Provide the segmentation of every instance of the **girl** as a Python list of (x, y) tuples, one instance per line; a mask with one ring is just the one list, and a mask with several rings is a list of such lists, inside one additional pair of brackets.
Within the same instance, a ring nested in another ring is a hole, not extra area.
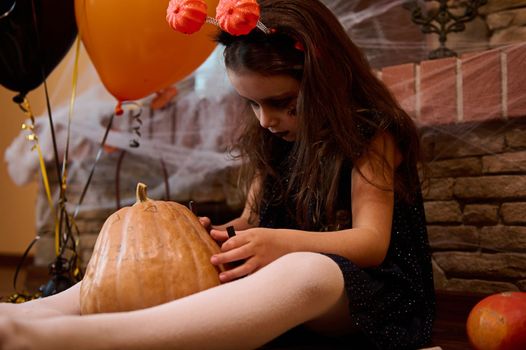
[[(429, 344), (434, 314), (434, 292), (424, 213), (418, 178), (419, 142), (414, 124), (372, 72), (365, 59), (329, 10), (316, 0), (260, 0), (261, 22), (269, 28), (268, 34), (256, 28), (246, 35), (236, 36), (221, 31), (217, 39), (225, 48), (225, 62), (230, 80), (240, 96), (248, 102), (256, 116), (247, 119), (237, 145), (239, 156), (245, 160), (244, 175), (247, 198), (245, 209), (240, 217), (222, 226), (212, 226), (208, 218), (200, 218), (215, 239), (222, 242), (221, 252), (210, 259), (213, 265), (241, 261), (239, 265), (220, 274), (222, 285), (166, 304), (134, 312), (79, 316), (79, 284), (57, 295), (19, 305), (0, 305), (0, 344), (2, 349), (74, 347), (78, 349), (244, 349), (257, 348), (298, 325), (329, 335), (360, 334), (373, 346), (382, 349), (409, 349)], [(224, 229), (233, 225), (238, 234), (230, 239)]]

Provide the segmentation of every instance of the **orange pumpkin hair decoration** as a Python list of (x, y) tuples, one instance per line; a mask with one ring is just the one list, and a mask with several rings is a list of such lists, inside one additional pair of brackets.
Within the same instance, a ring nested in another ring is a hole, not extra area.
[(166, 20), (173, 29), (185, 34), (191, 34), (196, 32), (207, 22), (218, 26), (223, 30), (232, 35), (243, 35), (248, 33), (257, 27), (265, 33), (270, 34), (269, 30), (264, 24), (259, 21), (260, 13), (259, 4), (254, 0), (220, 0), (216, 8), (216, 19), (207, 15), (207, 6), (204, 0), (170, 0), (167, 10)]
[(203, 0), (171, 0), (168, 5), (166, 19), (170, 26), (177, 31), (187, 34), (192, 34), (200, 30), (207, 18), (207, 3)]

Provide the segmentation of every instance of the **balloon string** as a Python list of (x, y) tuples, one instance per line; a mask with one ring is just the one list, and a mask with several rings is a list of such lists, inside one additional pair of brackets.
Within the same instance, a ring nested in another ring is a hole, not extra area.
[[(40, 70), (44, 88), (46, 104), (52, 139), (54, 157), (57, 175), (58, 184), (61, 184), (61, 168), (59, 160), (56, 138), (54, 127), (49, 96), (49, 92), (47, 86), (46, 76), (43, 65), (40, 65)], [(59, 186), (60, 190), (59, 201), (58, 206), (61, 208), (58, 221), (56, 221), (56, 233), (55, 250), (58, 256), (60, 249), (60, 237), (59, 233), (62, 232), (62, 226), (63, 212), (62, 208), (66, 200), (64, 191), (62, 190), (62, 186)], [(35, 9), (35, 1), (31, 0), (31, 5), (34, 29), (35, 31), (36, 45), (36, 49), (39, 57), (43, 57), (42, 48), (40, 44), (38, 25), (37, 17)]]
[[(14, 276), (13, 281), (13, 287), (16, 293), (17, 291), (17, 280), (21, 269), (23, 264), (25, 261), (31, 249), (34, 245), (40, 238), (38, 234), (27, 247), (17, 265)], [(22, 293), (17, 293), (20, 294)]]
[[(48, 114), (48, 118), (50, 123), (50, 127), (52, 139), (55, 162), (57, 173), (59, 184), (60, 182), (60, 167), (58, 153), (58, 149), (56, 141), (56, 137), (55, 133), (50, 104), (49, 95), (47, 87), (46, 77), (43, 65), (40, 65), (40, 69), (43, 83), (46, 101), (46, 106)], [(38, 25), (36, 13), (35, 8), (34, 0), (32, 0), (31, 3), (32, 7), (33, 23), (35, 32), (36, 40), (36, 49), (39, 57), (43, 57), (42, 50), (40, 45)]]
[[(57, 242), (59, 233), (58, 228), (59, 228), (58, 223), (55, 207), (53, 203), (49, 181), (45, 164), (42, 151), (40, 145), (38, 141), (38, 137), (34, 131), (35, 127), (35, 119), (30, 106), (29, 102), (25, 96), (23, 100), (19, 105), (20, 108), (24, 113), (30, 120), (31, 124), (29, 125), (22, 123), (22, 130), (27, 130), (31, 133), (26, 137), (27, 140), (35, 142), (32, 149), (37, 151), (41, 173), (42, 181), (51, 213), (51, 217), (54, 218), (55, 234), (55, 243)], [(57, 245), (55, 244), (55, 251), (58, 255), (59, 250)]]
[[(62, 187), (62, 183), (60, 165), (58, 155), (58, 149), (56, 141), (56, 135), (54, 129), (54, 125), (52, 115), (48, 89), (47, 85), (45, 78), (43, 81), (46, 103), (52, 138), (54, 153), (55, 164), (57, 169), (57, 173), (59, 188), (58, 216), (58, 220), (56, 220), (55, 231), (55, 246), (56, 256), (59, 256), (61, 248), (61, 239), (60, 234), (63, 230), (62, 231), (63, 225), (62, 227), (63, 218), (67, 221), (67, 217), (68, 216), (64, 217), (65, 205), (66, 200), (64, 188)], [(69, 227), (69, 223), (70, 222), (66, 222), (66, 227)]]
[[(73, 112), (73, 108), (76, 95), (77, 80), (80, 42), (78, 36), (77, 39), (72, 77), (72, 91), (70, 101), (66, 137), (66, 145), (62, 165), (62, 169), (59, 175), (60, 195), (59, 207), (60, 213), (60, 218), (56, 229), (57, 233), (55, 242), (56, 256), (61, 256), (66, 248), (68, 237), (71, 232), (72, 225), (76, 227), (75, 222), (72, 223), (65, 207), (67, 186), (67, 168), (69, 149), (71, 124)], [(66, 229), (62, 237), (58, 236), (62, 231), (62, 221), (64, 218)], [(49, 101), (47, 89), (46, 90), (46, 98), (49, 107)]]
[(33, 114), (28, 100), (25, 97), (23, 101), (19, 106), (26, 115), (30, 120), (31, 124), (29, 125), (23, 123), (21, 127), (23, 130), (27, 130), (31, 133), (25, 137), (26, 139), (34, 142), (32, 150), (37, 150), (39, 161), (41, 168), (43, 181), (48, 203), (53, 210), (53, 204), (47, 172), (45, 165), (45, 163), (39, 142), (38, 137), (34, 131), (35, 127), (35, 119)]
[(73, 68), (72, 81), (72, 89), (70, 101), (69, 105), (68, 118), (66, 138), (66, 145), (62, 165), (61, 181), (61, 185), (63, 192), (66, 192), (67, 184), (67, 168), (69, 153), (71, 124), (73, 115), (74, 101), (75, 103), (77, 85), (78, 79), (78, 67), (80, 47), (80, 38), (81, 37), (77, 36), (75, 50), (75, 55)]
[(118, 210), (121, 208), (120, 195), (120, 171), (123, 160), (125, 155), (126, 155), (126, 151), (122, 150), (120, 154), (116, 165), (115, 184), (115, 192), (116, 206), (116, 210)]
[[(71, 227), (68, 227), (68, 231), (70, 234), (65, 236), (61, 249), (59, 256), (63, 255), (67, 247), (68, 242), (71, 237), (72, 241), (71, 250), (73, 252), (73, 256), (71, 256), (70, 261), (73, 260), (73, 263), (70, 264), (70, 267), (74, 267), (72, 275), (76, 281), (81, 281), (83, 273), (82, 274), (81, 265), (80, 257), (78, 254), (78, 248), (80, 245), (80, 232), (76, 223), (75, 218), (65, 211), (65, 215), (67, 215), (69, 221), (67, 222), (71, 223)], [(76, 234), (76, 237), (72, 236), (73, 228)]]
[[(57, 257), (61, 256), (64, 250), (63, 243), (67, 241), (70, 234), (72, 226), (70, 220), (70, 215), (67, 214), (66, 205), (67, 200), (65, 183), (63, 184), (59, 161), (58, 160), (58, 151), (54, 129), (51, 107), (46, 79), (43, 79), (44, 90), (48, 114), (48, 117), (50, 124), (52, 138), (55, 157), (55, 164), (57, 168), (58, 174), (57, 174), (59, 186), (58, 218), (55, 225), (55, 249)], [(65, 225), (65, 233), (63, 229), (63, 222)], [(59, 233), (64, 233), (62, 238)]]
[(84, 198), (92, 178), (97, 164), (103, 152), (106, 141), (114, 119), (115, 113), (112, 113), (106, 129), (103, 138), (101, 142), (94, 162), (92, 166), (86, 183), (84, 187), (74, 212), (73, 218), (77, 217), (79, 210)]

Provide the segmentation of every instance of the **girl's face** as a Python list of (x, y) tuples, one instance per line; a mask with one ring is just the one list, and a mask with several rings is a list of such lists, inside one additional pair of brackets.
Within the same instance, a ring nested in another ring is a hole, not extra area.
[(261, 126), (267, 129), (276, 136), (290, 142), (296, 140), (297, 130), (296, 107), (299, 90), (299, 82), (293, 78), (287, 75), (265, 76), (246, 70), (239, 72), (228, 70), (228, 75), (233, 86), (237, 91), (241, 97), (245, 98), (251, 106)]

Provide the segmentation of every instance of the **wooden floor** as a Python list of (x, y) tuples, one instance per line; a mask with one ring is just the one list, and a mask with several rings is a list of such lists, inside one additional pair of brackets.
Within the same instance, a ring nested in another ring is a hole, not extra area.
[(433, 344), (441, 347), (445, 350), (459, 350), (470, 349), (466, 333), (465, 325), (470, 311), (476, 303), (482, 299), (485, 295), (475, 294), (468, 295), (464, 294), (439, 292), (437, 294), (437, 317), (433, 331)]
[[(433, 335), (433, 346), (439, 346), (444, 350), (461, 350), (470, 349), (465, 330), (465, 323), (471, 309), (477, 302), (483, 298), (483, 295), (470, 295), (454, 293), (437, 292), (437, 317), (434, 328)], [(13, 288), (13, 277), (16, 266), (16, 260), (12, 259), (0, 259), (0, 297), (10, 296), (14, 291)], [(47, 282), (47, 277), (45, 269), (24, 269), (19, 277), (19, 288), (24, 284), (28, 286), (35, 291), (38, 286)], [(281, 349), (285, 350), (330, 349), (344, 349), (340, 344), (330, 344), (319, 345), (315, 343), (310, 343), (310, 345), (294, 345), (294, 340), (287, 340), (289, 341), (274, 344), (263, 348), (275, 350)]]

